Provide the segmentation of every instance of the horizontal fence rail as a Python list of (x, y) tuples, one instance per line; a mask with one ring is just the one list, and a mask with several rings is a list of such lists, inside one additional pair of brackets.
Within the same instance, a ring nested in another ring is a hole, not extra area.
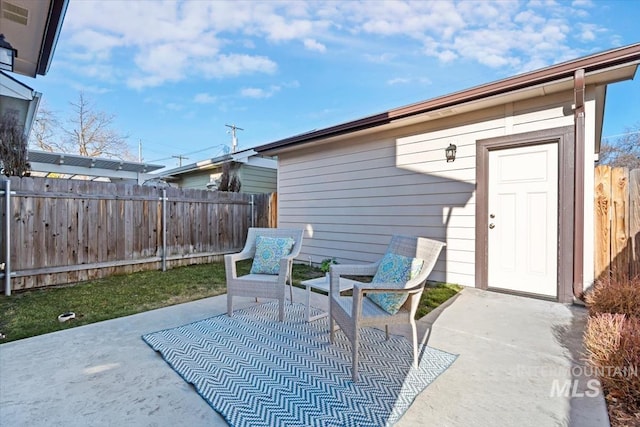
[(2, 193), (2, 223), (7, 227), (0, 237), (3, 249), (0, 265), (0, 277), (10, 278), (10, 289), (17, 290), (58, 285), (93, 279), (114, 274), (155, 269), (164, 269), (184, 265), (219, 261), (225, 253), (237, 251), (243, 247), (249, 226), (275, 227), (276, 194), (253, 195), (190, 189), (168, 188), (87, 181), (13, 177), (4, 183), (10, 184), (11, 194)]

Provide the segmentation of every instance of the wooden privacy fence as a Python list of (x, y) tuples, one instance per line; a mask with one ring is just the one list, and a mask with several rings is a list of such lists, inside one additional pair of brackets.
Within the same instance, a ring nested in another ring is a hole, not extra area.
[(595, 170), (595, 275), (596, 279), (611, 277), (631, 277), (640, 274), (640, 169), (629, 170), (625, 168), (612, 168), (608, 166), (598, 166)]
[[(276, 194), (253, 195), (178, 188), (160, 188), (135, 185), (73, 180), (13, 177), (8, 181), (0, 181), (2, 221), (0, 271), (5, 294), (15, 290), (58, 285), (108, 276), (112, 274), (173, 267), (221, 260), (223, 254), (240, 250), (244, 244), (248, 227), (275, 227)], [(10, 188), (9, 199), (6, 190), (7, 182)]]

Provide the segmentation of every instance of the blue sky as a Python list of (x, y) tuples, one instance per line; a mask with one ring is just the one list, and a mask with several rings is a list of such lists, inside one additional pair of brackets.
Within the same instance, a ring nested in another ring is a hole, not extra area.
[[(42, 94), (46, 105), (64, 120), (81, 89), (99, 109), (116, 116), (112, 126), (127, 137), (132, 153), (136, 154), (141, 140), (143, 161), (174, 167), (178, 165), (176, 155), (186, 156), (185, 164), (220, 155), (222, 147), (232, 145), (226, 124), (234, 124), (244, 129), (238, 132), (240, 150), (468, 88), (590, 54), (640, 41), (637, 21), (640, 11), (639, 1), (387, 1), (165, 1), (71, 0), (49, 73), (36, 79), (17, 77)], [(609, 86), (603, 136), (617, 135), (640, 124), (640, 74), (635, 80)]]

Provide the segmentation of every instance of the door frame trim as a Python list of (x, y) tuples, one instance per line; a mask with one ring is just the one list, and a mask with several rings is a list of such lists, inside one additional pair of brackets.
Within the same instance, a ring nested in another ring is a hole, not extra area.
[[(559, 200), (558, 211), (558, 218), (557, 301), (565, 303), (573, 301), (573, 245), (574, 191), (575, 162), (574, 157), (575, 146), (574, 129), (573, 125), (537, 131), (478, 140), (476, 142), (476, 227), (475, 258), (475, 287), (485, 290), (489, 288), (488, 279), (488, 228), (482, 225), (488, 224), (488, 199), (489, 193), (488, 182), (489, 152), (496, 150), (553, 143), (558, 143), (558, 196)], [(516, 291), (506, 291), (510, 293), (521, 294)]]

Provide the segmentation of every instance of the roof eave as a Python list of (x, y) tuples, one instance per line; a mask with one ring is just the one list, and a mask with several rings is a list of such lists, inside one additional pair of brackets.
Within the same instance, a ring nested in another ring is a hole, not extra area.
[(44, 76), (48, 72), (61, 30), (69, 0), (52, 0), (50, 5), (48, 17), (41, 45), (41, 49), (36, 68), (36, 74)]
[(567, 78), (572, 78), (576, 70), (583, 69), (588, 73), (611, 67), (636, 61), (640, 61), (640, 43), (631, 45), (607, 51), (504, 79), (406, 106), (401, 107), (382, 113), (330, 127), (305, 133), (253, 148), (258, 152), (264, 154), (275, 154), (282, 149), (293, 146), (329, 138), (383, 125), (396, 120), (432, 111), (507, 93), (535, 85), (539, 85)]

